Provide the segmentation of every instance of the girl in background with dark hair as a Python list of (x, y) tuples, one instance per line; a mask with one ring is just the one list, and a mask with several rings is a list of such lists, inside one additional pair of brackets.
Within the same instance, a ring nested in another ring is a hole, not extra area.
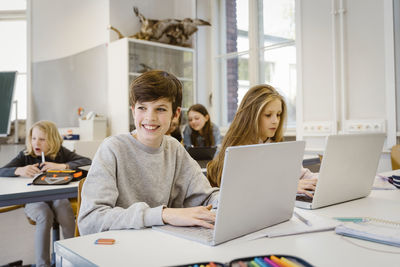
[(189, 108), (188, 113), (188, 124), (184, 130), (184, 144), (186, 148), (191, 146), (198, 147), (205, 147), (216, 146), (220, 145), (221, 141), (221, 137), (219, 129), (215, 124), (211, 122), (209, 114), (207, 110), (203, 105), (199, 104), (195, 104)]

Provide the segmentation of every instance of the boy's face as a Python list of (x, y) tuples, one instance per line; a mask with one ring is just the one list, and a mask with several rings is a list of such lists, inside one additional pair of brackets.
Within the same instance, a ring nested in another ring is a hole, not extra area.
[(274, 136), (278, 127), (280, 123), (281, 116), (282, 110), (282, 103), (279, 99), (275, 99), (266, 105), (263, 109), (260, 115), (259, 122), (259, 128), (260, 134), (259, 138), (264, 141)]
[[(141, 103), (137, 102), (132, 108), (132, 112), (135, 123), (137, 134), (136, 138), (142, 143), (147, 146), (156, 148), (160, 146), (164, 135), (170, 127), (171, 121), (173, 116), (172, 109), (172, 104), (169, 100), (165, 98), (161, 98), (152, 102), (145, 102)], [(179, 115), (180, 111), (179, 107), (174, 115), (174, 117)]]
[(49, 147), (47, 142), (47, 138), (45, 132), (43, 132), (40, 128), (36, 127), (34, 127), (32, 131), (32, 137), (31, 142), (34, 153), (36, 156), (40, 156), (43, 151), (45, 155), (49, 150)]

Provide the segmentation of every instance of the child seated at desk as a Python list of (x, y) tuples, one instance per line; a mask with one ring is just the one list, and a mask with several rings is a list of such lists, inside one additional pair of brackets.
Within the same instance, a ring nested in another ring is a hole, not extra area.
[(193, 147), (203, 146), (207, 147), (216, 146), (220, 145), (221, 141), (221, 137), (220, 132), (218, 126), (211, 122), (210, 116), (207, 110), (203, 105), (199, 104), (195, 104), (190, 107), (188, 111), (188, 124), (184, 130), (184, 135), (183, 139), (185, 147), (195, 146)]
[(210, 209), (218, 202), (218, 188), (212, 188), (198, 165), (190, 156), (182, 145), (174, 138), (166, 134), (173, 118), (179, 116), (182, 99), (182, 84), (175, 76), (164, 71), (152, 70), (141, 75), (134, 80), (131, 85), (130, 100), (132, 112), (136, 128), (133, 132), (110, 137), (103, 141), (99, 148), (82, 189), (82, 198), (78, 221), (79, 232), (83, 235), (116, 229), (138, 229), (155, 225), (169, 224), (179, 226), (200, 226), (212, 228), (215, 220), (215, 215)]
[[(262, 143), (281, 142), (283, 139), (283, 130), (286, 118), (287, 108), (283, 97), (270, 85), (259, 85), (250, 88), (243, 98), (232, 122), (223, 140), (221, 149), (219, 154), (215, 156), (214, 160), (208, 163), (207, 168), (207, 176), (212, 186), (220, 186), (226, 148), (230, 146), (248, 145)], [(310, 172), (307, 168), (302, 168), (301, 175), (298, 186), (298, 193), (306, 194), (311, 197), (313, 196), (308, 190), (314, 190), (317, 182), (317, 174)]]
[(181, 117), (180, 114), (178, 118), (175, 117), (172, 119), (170, 127), (166, 134), (171, 136), (178, 140), (179, 142), (183, 143), (183, 139), (181, 131)]
[[(0, 177), (13, 177), (17, 176), (32, 177), (41, 172), (51, 169), (75, 169), (78, 167), (91, 164), (91, 160), (68, 150), (62, 146), (63, 140), (55, 124), (49, 121), (38, 121), (30, 129), (26, 145), (27, 149), (22, 151), (10, 162), (0, 169)], [(25, 212), (28, 217), (36, 222), (35, 233), (35, 248), (36, 266), (50, 266), (50, 231), (55, 218), (62, 228), (64, 238), (70, 238), (74, 236), (74, 230), (75, 222), (72, 208), (68, 199), (62, 199), (53, 201), (29, 203), (25, 205)]]

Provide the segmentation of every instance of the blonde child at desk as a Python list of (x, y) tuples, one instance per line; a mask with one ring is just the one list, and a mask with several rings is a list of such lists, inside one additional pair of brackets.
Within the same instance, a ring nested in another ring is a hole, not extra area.
[(221, 141), (221, 137), (220, 132), (218, 126), (211, 122), (210, 116), (207, 110), (202, 104), (196, 104), (191, 106), (188, 110), (188, 124), (184, 130), (184, 135), (183, 139), (185, 147), (199, 147), (206, 146), (204, 147), (216, 146), (220, 145)]
[(212, 228), (215, 220), (215, 215), (210, 209), (218, 202), (218, 188), (212, 188), (207, 179), (202, 173), (200, 167), (190, 156), (182, 145), (174, 138), (166, 134), (173, 118), (179, 116), (182, 99), (182, 84), (175, 76), (164, 71), (152, 70), (141, 75), (134, 80), (130, 87), (130, 100), (132, 112), (136, 128), (133, 132), (109, 137), (100, 145), (82, 189), (82, 200), (78, 220), (79, 231), (83, 235), (111, 230), (124, 229), (139, 229), (156, 225), (169, 224), (179, 226), (200, 226)]
[[(220, 186), (226, 148), (230, 146), (248, 145), (262, 143), (282, 142), (283, 138), (283, 131), (286, 119), (287, 109), (284, 99), (271, 85), (259, 85), (253, 87), (246, 93), (222, 142), (220, 153), (215, 156), (214, 160), (208, 163), (207, 168), (207, 176), (212, 186)], [(317, 179), (317, 174), (310, 172), (308, 169), (302, 168), (301, 175), (298, 186), (298, 193), (306, 194), (312, 198), (312, 194), (308, 190), (315, 190)]]
[[(51, 169), (76, 169), (77, 167), (91, 164), (91, 160), (68, 150), (62, 146), (63, 139), (61, 137), (55, 124), (49, 121), (38, 121), (30, 129), (26, 144), (26, 150), (21, 151), (13, 160), (0, 169), (0, 177), (13, 177), (17, 176), (32, 177), (41, 172)], [(61, 199), (52, 201), (29, 203), (25, 205), (25, 212), (28, 217), (36, 222), (35, 233), (35, 250), (36, 266), (50, 266), (50, 231), (55, 219), (61, 225), (64, 238), (70, 238), (74, 236), (74, 215), (70, 203), (68, 199)]]

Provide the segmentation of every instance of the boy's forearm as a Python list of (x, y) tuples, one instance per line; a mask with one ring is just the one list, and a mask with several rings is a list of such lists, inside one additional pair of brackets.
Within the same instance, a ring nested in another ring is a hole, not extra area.
[(135, 229), (141, 229), (146, 227), (150, 227), (154, 225), (163, 225), (162, 214), (163, 206), (151, 208), (145, 203), (141, 202), (132, 204), (127, 210), (120, 207), (112, 208), (98, 206), (81, 211), (78, 220), (79, 229), (83, 235), (112, 230)]

